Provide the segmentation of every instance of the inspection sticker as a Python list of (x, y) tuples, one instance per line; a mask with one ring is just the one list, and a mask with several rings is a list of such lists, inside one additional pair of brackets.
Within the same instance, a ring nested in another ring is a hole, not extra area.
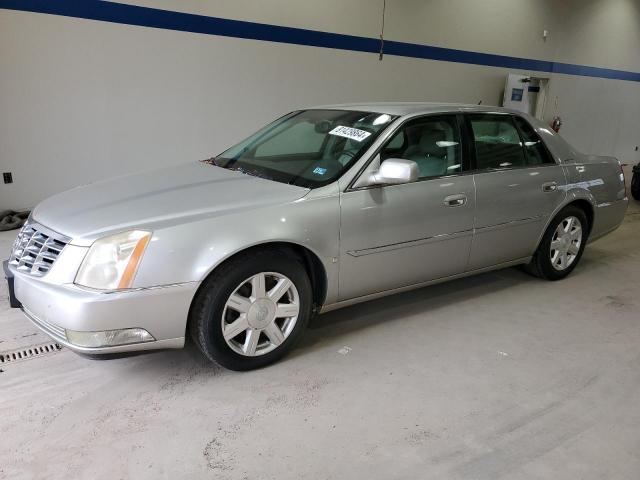
[(366, 131), (354, 128), (343, 126), (338, 126), (328, 133), (330, 134), (343, 137), (351, 139), (360, 142), (366, 139), (372, 133)]

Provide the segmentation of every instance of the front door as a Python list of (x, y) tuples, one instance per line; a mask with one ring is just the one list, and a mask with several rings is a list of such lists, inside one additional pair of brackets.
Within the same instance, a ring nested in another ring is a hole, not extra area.
[(474, 177), (468, 173), (463, 159), (457, 115), (420, 117), (405, 123), (380, 151), (379, 162), (389, 158), (409, 159), (417, 162), (421, 177), (419, 181), (406, 184), (357, 188), (345, 191), (341, 195), (340, 270), (339, 297), (344, 300), (415, 284), (463, 272), (466, 267), (472, 239), (475, 202)]
[(475, 232), (468, 269), (473, 270), (525, 258), (533, 254), (548, 218), (564, 198), (566, 181), (562, 167), (554, 160), (533, 128), (522, 117), (502, 114), (475, 114), (468, 117), (469, 130), (475, 145), (476, 172), (474, 176), (476, 187), (476, 213)]

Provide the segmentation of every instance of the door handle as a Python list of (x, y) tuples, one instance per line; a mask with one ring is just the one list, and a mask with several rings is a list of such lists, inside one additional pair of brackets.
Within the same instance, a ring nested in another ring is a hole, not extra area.
[(444, 205), (447, 206), (452, 207), (461, 206), (465, 204), (467, 200), (467, 196), (463, 194), (454, 194), (456, 195), (451, 195), (444, 198)]
[(585, 171), (585, 167), (581, 165), (577, 166), (576, 165), (576, 170), (580, 173), (584, 173)]
[(557, 186), (557, 182), (548, 182), (543, 184), (542, 183), (542, 188), (543, 192), (552, 192), (556, 190), (558, 185)]

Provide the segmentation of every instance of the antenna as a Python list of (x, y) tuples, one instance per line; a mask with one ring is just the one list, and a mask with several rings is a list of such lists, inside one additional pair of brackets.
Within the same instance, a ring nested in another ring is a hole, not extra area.
[(380, 44), (379, 61), (383, 61), (384, 47), (384, 26), (385, 20), (386, 4), (386, 0), (383, 0), (382, 21), (380, 39)]

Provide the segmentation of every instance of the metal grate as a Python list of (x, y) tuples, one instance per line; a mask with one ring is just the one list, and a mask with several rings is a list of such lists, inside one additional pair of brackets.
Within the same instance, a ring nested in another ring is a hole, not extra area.
[(14, 363), (20, 361), (57, 352), (63, 348), (59, 343), (47, 343), (45, 344), (35, 345), (16, 350), (0, 353), (0, 364)]
[(27, 222), (20, 231), (14, 243), (9, 262), (12, 266), (16, 267), (18, 271), (39, 277), (44, 276), (50, 269), (65, 246), (69, 243), (70, 239), (47, 228), (34, 222)]

